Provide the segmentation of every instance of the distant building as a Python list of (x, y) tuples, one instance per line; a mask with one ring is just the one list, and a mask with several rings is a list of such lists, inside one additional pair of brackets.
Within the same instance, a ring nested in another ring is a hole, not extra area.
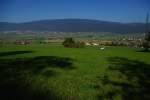
[(87, 46), (91, 46), (91, 44), (87, 42), (84, 44)]
[(96, 43), (92, 43), (93, 46), (98, 46), (100, 44)]
[(13, 43), (15, 44), (20, 45), (27, 45), (33, 43), (29, 40), (17, 40)]

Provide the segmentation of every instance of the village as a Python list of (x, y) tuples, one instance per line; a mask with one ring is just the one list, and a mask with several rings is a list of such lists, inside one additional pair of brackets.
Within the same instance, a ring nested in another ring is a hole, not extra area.
[[(106, 40), (102, 39), (104, 40), (98, 39), (88, 39), (86, 40), (78, 39), (76, 40), (82, 42), (86, 45), (84, 46), (102, 46), (100, 45), (107, 46), (125, 46), (129, 47), (142, 48), (142, 43), (144, 40), (144, 38), (142, 37), (134, 38), (136, 37), (121, 37), (123, 38), (113, 39)], [(48, 37), (48, 38), (40, 40), (32, 39), (33, 38), (25, 39), (20, 39), (14, 40), (9, 43), (12, 43), (18, 45), (27, 45), (35, 43), (42, 44), (58, 43), (62, 43), (65, 39), (64, 37)], [(6, 41), (0, 40), (0, 44), (8, 43)]]

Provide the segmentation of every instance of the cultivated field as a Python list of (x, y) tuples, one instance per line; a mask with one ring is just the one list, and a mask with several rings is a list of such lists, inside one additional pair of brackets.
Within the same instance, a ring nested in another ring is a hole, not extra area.
[(143, 52), (139, 49), (123, 47), (106, 47), (105, 50), (100, 50), (100, 47), (71, 48), (65, 48), (61, 45), (57, 44), (44, 44), (20, 45), (13, 45), (1, 45), (0, 50), (0, 93), (1, 91), (0, 98), (2, 100), (2, 98), (12, 100), (16, 100), (16, 98), (19, 100), (55, 100), (117, 100), (150, 100), (150, 52)]

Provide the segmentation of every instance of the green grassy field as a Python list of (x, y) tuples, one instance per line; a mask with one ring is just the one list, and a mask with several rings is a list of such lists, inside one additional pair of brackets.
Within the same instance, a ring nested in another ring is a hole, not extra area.
[(150, 100), (150, 52), (140, 52), (139, 49), (123, 47), (108, 47), (104, 50), (100, 50), (99, 47), (73, 48), (65, 48), (61, 45), (45, 44), (44, 45), (38, 44), (31, 45), (23, 46), (11, 45), (4, 45), (0, 47), (0, 86), (1, 98), (5, 98), (11, 100), (34, 100), (32, 99), (41, 100)]

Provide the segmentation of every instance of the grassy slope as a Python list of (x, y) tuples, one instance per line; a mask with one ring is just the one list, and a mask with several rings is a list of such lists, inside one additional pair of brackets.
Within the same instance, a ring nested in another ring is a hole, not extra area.
[[(109, 77), (109, 80), (113, 80), (120, 83), (120, 82), (128, 83), (129, 80), (126, 78), (118, 78), (117, 74), (115, 74), (119, 72), (115, 72), (107, 70), (105, 69), (108, 69), (110, 65), (110, 61), (107, 60), (111, 57), (115, 57), (126, 58), (132, 60), (137, 60), (145, 63), (149, 63), (150, 55), (150, 53), (138, 52), (137, 53), (137, 49), (122, 47), (106, 47), (105, 51), (100, 51), (98, 47), (78, 48), (65, 48), (59, 45), (40, 45), (36, 44), (38, 45), (20, 46), (8, 45), (1, 47), (0, 48), (0, 54), (3, 54), (3, 52), (20, 51), (33, 51), (30, 53), (18, 54), (14, 54), (6, 56), (2, 55), (0, 59), (6, 59), (25, 58), (27, 59), (36, 57), (41, 56), (46, 57), (44, 56), (57, 57), (63, 57), (71, 59), (72, 67), (74, 68), (68, 69), (62, 67), (50, 67), (54, 65), (50, 65), (46, 64), (42, 66), (46, 66), (48, 67), (44, 67), (36, 74), (28, 74), (33, 72), (28, 72), (30, 69), (27, 70), (27, 73), (21, 73), (18, 75), (24, 74), (23, 81), (25, 82), (20, 84), (28, 83), (31, 90), (34, 91), (39, 91), (39, 93), (43, 93), (47, 95), (55, 96), (62, 99), (76, 100), (87, 100), (106, 99), (111, 98), (118, 99), (125, 98), (124, 95), (132, 98), (135, 99), (135, 97), (127, 95), (127, 93), (125, 93), (121, 90), (125, 88), (122, 86), (116, 86), (112, 84), (107, 82), (104, 84), (102, 84), (104, 78)], [(38, 66), (38, 64), (33, 64), (23, 63), (25, 64), (21, 66), (27, 66), (34, 67)], [(114, 91), (112, 94), (113, 89), (114, 90), (121, 92), (116, 95)], [(4, 82), (9, 79), (3, 77)], [(138, 79), (135, 83), (139, 83)], [(1, 65), (3, 65), (3, 62), (0, 62)], [(135, 89), (133, 88), (128, 88), (133, 90)], [(128, 80), (126, 81), (124, 82), (124, 80)], [(11, 65), (8, 66), (11, 67)], [(3, 76), (3, 74), (0, 75)], [(138, 75), (137, 78), (139, 78)], [(39, 63), (40, 65), (40, 60)]]

